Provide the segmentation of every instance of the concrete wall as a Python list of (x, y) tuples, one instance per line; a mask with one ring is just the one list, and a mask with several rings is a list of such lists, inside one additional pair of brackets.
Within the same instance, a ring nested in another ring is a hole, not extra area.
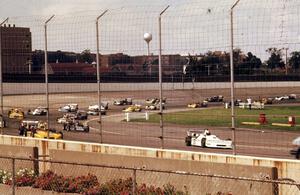
[[(87, 152), (74, 152), (58, 150), (50, 150), (50, 157), (52, 160), (88, 164), (86, 163), (91, 163), (95, 165), (100, 165), (134, 167), (157, 170), (183, 171), (187, 172), (231, 176), (237, 177), (260, 178), (267, 176), (273, 179), (277, 179), (277, 170), (270, 167), (253, 166), (229, 164), (180, 160), (157, 158), (141, 157), (95, 153)], [(186, 189), (192, 194), (217, 194), (217, 192), (232, 192), (232, 194), (257, 195), (257, 194), (264, 195), (274, 194), (274, 185), (267, 183), (257, 183), (241, 181), (208, 177), (186, 176), (165, 173), (136, 171), (137, 184), (145, 183), (149, 185), (153, 185), (159, 187), (169, 183), (173, 185), (178, 189), (182, 190)], [(53, 163), (50, 168), (60, 174), (77, 176), (84, 175), (91, 173), (97, 176), (102, 183), (113, 179), (133, 177), (133, 171), (118, 169), (106, 169), (88, 166), (61, 165)]]
[[(10, 145), (4, 145), (0, 144), (0, 149), (1, 153), (0, 156), (3, 157), (9, 157), (28, 158), (37, 158), (38, 156), (38, 148), (36, 147), (26, 146), (18, 147), (20, 146)], [(21, 168), (29, 168), (34, 170), (38, 170), (38, 163), (31, 161), (15, 161), (15, 166), (17, 170)], [(0, 158), (0, 169), (8, 171), (11, 171), (12, 169), (12, 160), (8, 159)]]
[[(216, 154), (184, 151), (155, 149), (151, 148), (132, 147), (113, 145), (90, 143), (77, 142), (58, 140), (42, 140), (22, 137), (1, 135), (0, 138), (0, 144), (35, 147), (39, 147), (39, 155), (49, 155), (50, 150), (77, 151), (75, 152), (89, 152), (116, 155), (123, 155), (135, 157), (143, 157), (160, 159), (183, 160), (197, 162), (220, 163), (228, 165), (241, 165), (259, 167), (267, 167), (271, 168), (275, 167), (278, 171), (278, 178), (288, 178), (299, 182), (300, 168), (300, 162), (296, 160), (284, 160), (268, 158), (264, 158), (245, 156)], [(299, 192), (295, 186), (289, 186), (279, 185), (280, 194), (291, 194), (291, 192)], [(45, 167), (39, 167), (45, 169), (50, 168), (45, 165)]]
[[(4, 83), (4, 95), (29, 94), (34, 94), (45, 93), (45, 83)], [(52, 93), (82, 92), (97, 92), (97, 83), (49, 83), (49, 92)], [(106, 91), (133, 91), (154, 90), (158, 90), (158, 83), (102, 83), (101, 86), (101, 90)], [(236, 88), (246, 88), (269, 87), (300, 87), (300, 82), (290, 81), (292, 82), (236, 82), (235, 85)], [(230, 83), (226, 82), (211, 82), (207, 83), (195, 83), (194, 86), (195, 89), (209, 89), (230, 88)], [(194, 84), (190, 83), (164, 83), (162, 87), (166, 90), (192, 89)]]

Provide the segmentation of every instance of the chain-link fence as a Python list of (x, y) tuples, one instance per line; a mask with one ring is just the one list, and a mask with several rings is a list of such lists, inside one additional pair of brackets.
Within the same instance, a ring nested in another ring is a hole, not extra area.
[(266, 177), (255, 178), (239, 177), (227, 175), (220, 175), (195, 172), (178, 171), (154, 169), (149, 169), (145, 167), (136, 167), (114, 166), (103, 165), (88, 163), (75, 163), (49, 160), (45, 160), (21, 158), (1, 157), (0, 184), (0, 188), (1, 194), (45, 194), (50, 193), (93, 194), (206, 194), (216, 195), (243, 194), (271, 194), (275, 195), (288, 194), (299, 194), (300, 184), (292, 180), (282, 179), (274, 179)]
[[(1, 21), (1, 67), (0, 92), (1, 112), (8, 127), (3, 129), (5, 134), (18, 135), (17, 129), (23, 118), (31, 123), (26, 127), (38, 125), (38, 121), (47, 121), (49, 128), (64, 132), (63, 139), (127, 145), (192, 150), (203, 150), (186, 146), (185, 139), (188, 129), (208, 129), (223, 140), (230, 138), (233, 142), (234, 151), (226, 150), (217, 152), (291, 158), (289, 152), (293, 147), (292, 142), (297, 136), (299, 129), (297, 122), (299, 115), (298, 108), (300, 91), (299, 84), (299, 10), (300, 4), (297, 0), (285, 1), (277, 0), (251, 1), (247, 0), (198, 1), (189, 0), (185, 2), (165, 4), (154, 4), (147, 6), (133, 5), (114, 8), (76, 12), (65, 15), (10, 17)], [(37, 134), (33, 128), (33, 134), (41, 138), (50, 137), (59, 139), (59, 135), (45, 133)], [(133, 114), (138, 111), (147, 112), (149, 117)], [(235, 84), (231, 85), (231, 73), (234, 73)], [(99, 116), (99, 107), (104, 108)], [(207, 152), (216, 150), (202, 149)], [(130, 122), (124, 122), (131, 117)]]

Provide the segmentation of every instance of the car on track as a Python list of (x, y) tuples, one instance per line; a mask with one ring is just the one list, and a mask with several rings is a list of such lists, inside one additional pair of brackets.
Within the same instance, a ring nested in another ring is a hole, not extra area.
[(194, 108), (207, 107), (207, 101), (202, 101), (204, 102), (199, 103), (201, 102), (191, 103), (186, 106), (189, 108)]
[[(146, 98), (146, 102), (145, 100), (146, 104), (153, 104), (151, 105), (156, 104), (160, 103), (160, 99), (158, 98), (148, 98), (147, 100)], [(166, 98), (164, 98), (166, 97), (162, 98), (162, 103), (166, 103)]]
[(264, 97), (261, 99), (261, 103), (268, 104), (273, 104), (274, 98), (270, 97)]
[(290, 151), (290, 154), (295, 155), (296, 160), (297, 159), (300, 159), (300, 137), (299, 137), (295, 139), (294, 139), (292, 143), (294, 145), (294, 149)]
[(58, 131), (54, 129), (45, 130), (39, 129), (32, 135), (34, 136), (32, 136), (30, 131), (27, 135), (29, 137), (31, 137), (45, 139), (47, 139), (48, 135), (48, 130), (49, 132), (49, 139), (63, 139), (63, 133), (60, 131)]
[(135, 104), (135, 105), (130, 106), (127, 108), (123, 109), (123, 112), (141, 112), (142, 108), (141, 109), (141, 105), (139, 105)]
[(24, 116), (24, 112), (20, 109), (16, 108), (13, 108), (9, 110), (8, 113), (8, 117), (11, 119), (23, 119), (25, 115)]
[[(90, 115), (95, 116), (99, 115), (99, 111), (97, 110), (89, 110), (88, 112), (87, 110), (87, 115)], [(102, 110), (101, 108), (101, 115), (106, 115), (107, 111), (106, 113), (106, 110)]]
[(185, 139), (185, 142), (187, 146), (196, 146), (213, 148), (232, 149), (233, 145), (232, 146), (232, 141), (229, 139), (225, 140), (221, 139), (215, 135), (213, 135), (206, 129), (204, 130), (189, 130), (187, 131), (187, 135)]
[(288, 97), (289, 95), (289, 99), (297, 99), (297, 95), (295, 94), (289, 94)]
[(72, 103), (68, 104), (59, 108), (58, 111), (61, 112), (76, 112), (78, 109), (78, 104), (77, 104)]
[(289, 96), (288, 95), (285, 95), (281, 96), (277, 96), (273, 99), (276, 101), (278, 101), (289, 100)]
[(85, 124), (78, 121), (69, 121), (69, 122), (62, 124), (64, 125), (63, 130), (70, 131), (74, 131), (89, 132), (89, 128), (90, 129), (88, 125)]
[(126, 98), (124, 99), (114, 100), (113, 103), (113, 105), (119, 106), (126, 105), (132, 105), (133, 103), (132, 98)]
[(211, 102), (223, 102), (224, 98), (222, 95), (217, 95), (219, 96), (212, 96), (205, 99), (206, 101)]
[(34, 120), (22, 120), (21, 123), (22, 124), (29, 130), (31, 129), (29, 128), (33, 128), (41, 130), (46, 130), (48, 126), (46, 122), (42, 121)]
[[(145, 108), (147, 110), (159, 110), (160, 108), (160, 104), (158, 103), (156, 104), (146, 105)], [(162, 109), (165, 109), (165, 106), (163, 102), (162, 105)]]
[(28, 110), (27, 114), (31, 115), (38, 116), (46, 115), (47, 113), (47, 108), (45, 107), (40, 106), (38, 107), (33, 110), (34, 111)]

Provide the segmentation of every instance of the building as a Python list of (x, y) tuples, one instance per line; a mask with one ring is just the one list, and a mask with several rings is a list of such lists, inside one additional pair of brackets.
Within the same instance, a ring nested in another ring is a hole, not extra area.
[(1, 37), (2, 60), (3, 73), (8, 73), (19, 74), (30, 73), (31, 69), (32, 59), (31, 60), (32, 52), (32, 46), (31, 33), (29, 28), (19, 27), (15, 27), (15, 25), (5, 25), (2, 27), (0, 27)]

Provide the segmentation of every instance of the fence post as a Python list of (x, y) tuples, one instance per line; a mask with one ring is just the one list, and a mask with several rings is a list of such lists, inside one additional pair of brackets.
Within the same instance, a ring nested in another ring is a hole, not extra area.
[(2, 66), (2, 25), (6, 22), (7, 22), (9, 18), (7, 18), (2, 22), (0, 24), (0, 88), (1, 86), (0, 93), (0, 97), (1, 101), (0, 99), (1, 107), (1, 134), (5, 133), (3, 132), (4, 124), (4, 120), (3, 116), (4, 118), (3, 105), (3, 80), (2, 76), (3, 78), (2, 69), (3, 69)]
[(47, 47), (48, 49), (47, 40), (47, 26), (48, 22), (53, 19), (54, 15), (52, 15), (44, 24), (44, 33), (45, 49), (44, 55), (45, 63), (45, 80), (46, 96), (46, 100), (47, 116), (47, 125), (48, 129), (47, 133), (47, 137), (49, 140), (49, 131), (50, 127), (49, 118), (49, 110), (50, 112), (49, 105), (49, 93), (48, 76), (48, 64)]
[(162, 101), (163, 97), (162, 96), (162, 47), (161, 30), (161, 17), (164, 12), (171, 6), (168, 5), (159, 15), (158, 21), (159, 25), (158, 29), (159, 31), (158, 36), (159, 34), (159, 89), (160, 107), (160, 120), (161, 136), (160, 135), (161, 143), (161, 147), (163, 150), (164, 146), (164, 137), (163, 120), (163, 116)]
[(99, 116), (99, 127), (100, 139), (100, 143), (103, 143), (102, 125), (102, 121), (101, 106), (102, 108), (101, 99), (101, 91), (100, 74), (99, 49), (99, 19), (109, 10), (105, 10), (103, 13), (96, 18), (96, 48), (97, 52), (96, 54), (97, 72), (97, 76), (98, 94), (98, 106)]
[(232, 131), (233, 149), (233, 155), (236, 155), (236, 139), (235, 123), (235, 119), (234, 94), (234, 59), (233, 61), (234, 44), (233, 19), (233, 10), (240, 1), (241, 0), (237, 0), (233, 5), (230, 10), (230, 69), (231, 87), (231, 111), (232, 127)]
[(16, 159), (12, 158), (12, 195), (15, 195), (15, 160)]
[(132, 188), (133, 195), (137, 194), (136, 193), (136, 169), (133, 169), (133, 182), (132, 180), (133, 184), (133, 190)]

